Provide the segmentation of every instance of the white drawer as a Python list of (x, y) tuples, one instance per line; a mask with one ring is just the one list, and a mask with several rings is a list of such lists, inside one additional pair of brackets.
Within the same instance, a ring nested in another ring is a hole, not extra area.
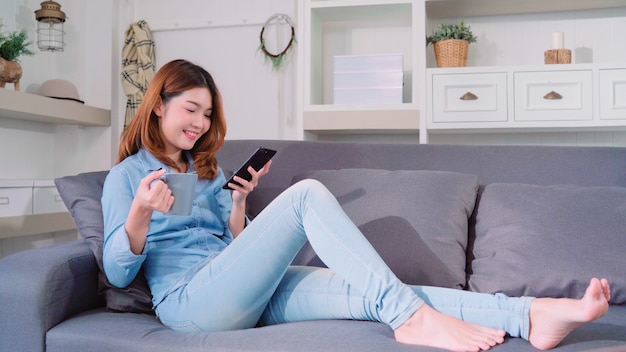
[(600, 88), (599, 94), (600, 106), (600, 119), (611, 120), (619, 119), (626, 120), (626, 69), (607, 69), (605, 70), (600, 70), (599, 82)]
[(432, 117), (434, 123), (465, 122), (488, 122), (507, 121), (507, 73), (500, 73), (450, 74), (433, 75), (432, 104), (433, 108)]
[(33, 214), (38, 214), (62, 212), (68, 211), (63, 202), (53, 181), (54, 180), (34, 180), (33, 197)]
[(592, 100), (592, 70), (579, 70), (574, 71), (530, 72), (514, 72), (514, 81), (515, 121), (576, 121), (593, 119)]
[(25, 215), (32, 215), (32, 202), (33, 180), (0, 180), (0, 217), (18, 216)]

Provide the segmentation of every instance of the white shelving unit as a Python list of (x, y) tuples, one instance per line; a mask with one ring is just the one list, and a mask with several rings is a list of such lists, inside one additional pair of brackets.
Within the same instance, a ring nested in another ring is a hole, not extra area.
[[(457, 68), (435, 68), (433, 60), (428, 61), (427, 78), (427, 126), (429, 133), (448, 133), (498, 132), (513, 133), (527, 132), (606, 131), (625, 131), (626, 118), (606, 117), (625, 113), (624, 98), (615, 95), (626, 87), (626, 80), (619, 77), (608, 79), (606, 72), (624, 72), (626, 58), (606, 60), (606, 55), (600, 59), (588, 57), (589, 62), (555, 65), (543, 64), (543, 51), (548, 49), (549, 30), (562, 30), (563, 26), (570, 29), (568, 48), (573, 50), (578, 46), (591, 46), (588, 51), (596, 50), (606, 53), (607, 42), (596, 34), (586, 35), (582, 33), (585, 29), (574, 30), (573, 24), (580, 17), (585, 18), (587, 27), (589, 21), (605, 22), (603, 16), (609, 18), (614, 14), (606, 9), (618, 8), (624, 9), (626, 2), (621, 0), (557, 0), (553, 1), (531, 0), (526, 1), (504, 0), (426, 0), (426, 20), (428, 27), (433, 28), (440, 22), (464, 20), (468, 24), (476, 24), (488, 38), (478, 38), (488, 42), (481, 47), (474, 44), (470, 50), (482, 50), (471, 67)], [(531, 95), (550, 87), (565, 94), (561, 99), (553, 100)], [(473, 89), (482, 91), (482, 99), (471, 101), (461, 101), (457, 95), (463, 89), (468, 91)], [(529, 20), (540, 18), (536, 28), (523, 28), (519, 24), (507, 25), (507, 20)], [(483, 65), (492, 60), (489, 55), (500, 55), (510, 62), (505, 65)], [(521, 55), (520, 48), (530, 53), (527, 58), (511, 56), (507, 49)], [(518, 39), (517, 47), (511, 47), (511, 39)], [(530, 56), (537, 64), (527, 64)], [(498, 30), (506, 34), (497, 36)], [(591, 31), (600, 29), (584, 27)], [(585, 11), (575, 15), (573, 11)]]
[[(0, 90), (0, 119), (11, 119), (21, 121), (33, 121), (39, 123), (90, 126), (111, 126), (111, 114), (110, 110), (85, 105), (74, 101), (60, 100), (27, 93), (13, 91), (5, 88)], [(0, 239), (15, 237), (70, 230), (76, 228), (69, 212), (60, 212), (58, 213), (50, 213), (18, 216), (0, 217)]]
[(621, 7), (626, 6), (623, 0), (552, 0), (548, 1), (542, 0), (526, 0), (522, 1), (514, 0), (426, 0), (426, 11), (429, 18), (462, 17), (501, 15), (528, 13), (535, 13), (552, 12), (574, 10), (582, 10)]
[[(505, 0), (305, 0), (299, 8), (300, 37), (304, 38), (298, 48), (300, 92), (298, 105), (304, 132), (316, 135), (341, 134), (419, 134), (420, 143), (428, 143), (428, 126), (432, 127), (432, 76), (445, 70), (434, 68), (432, 48), (425, 45), (426, 32), (443, 21), (465, 19), (470, 22), (477, 18), (488, 26), (487, 31), (492, 34), (487, 49), (494, 53), (482, 51), (483, 55), (498, 55), (498, 49), (510, 52), (512, 43), (505, 33), (510, 33), (506, 20), (513, 16), (539, 17), (546, 23), (553, 23), (549, 19), (563, 20), (563, 13), (569, 11), (584, 11), (583, 18), (598, 16), (604, 27), (603, 16), (613, 16), (613, 12), (606, 9), (626, 7), (625, 0), (531, 0), (525, 1)], [(346, 105), (333, 104), (333, 59), (335, 55), (385, 54), (397, 52), (404, 54), (404, 92), (403, 103), (396, 106), (381, 106), (368, 104)], [(608, 62), (587, 62), (589, 69), (593, 71), (593, 117), (584, 122), (564, 120), (546, 123), (536, 121), (526, 125), (507, 122), (496, 127), (487, 122), (465, 124), (457, 123), (433, 130), (440, 132), (508, 132), (583, 131), (611, 130), (615, 126), (622, 126), (620, 119), (611, 120), (598, 118), (599, 106), (597, 71)], [(515, 70), (524, 70), (526, 66), (539, 65), (538, 61), (531, 63), (521, 60), (517, 62), (455, 69), (455, 73), (504, 72), (509, 80), (511, 66), (518, 66)], [(543, 47), (533, 48), (533, 55), (543, 55)], [(507, 105), (514, 100), (506, 96)], [(549, 31), (536, 41), (549, 36)], [(605, 47), (606, 42), (593, 43)], [(626, 58), (618, 58), (617, 62), (625, 62)], [(623, 66), (619, 64), (612, 67), (619, 68)], [(592, 39), (599, 39), (597, 33)], [(558, 71), (565, 68), (554, 68)], [(551, 68), (540, 68), (545, 71)]]
[[(423, 84), (425, 77), (425, 65), (423, 51), (419, 48), (424, 45), (423, 1), (358, 0), (305, 0), (303, 5), (299, 9), (299, 23), (302, 23), (302, 41), (298, 48), (299, 52), (302, 99), (300, 106), (304, 131), (315, 134), (417, 134), (420, 129), (420, 108), (423, 104)], [(404, 87), (402, 104), (379, 105), (375, 104), (333, 104), (333, 58), (337, 55), (398, 54), (403, 56)], [(393, 35), (393, 42), (387, 39)]]

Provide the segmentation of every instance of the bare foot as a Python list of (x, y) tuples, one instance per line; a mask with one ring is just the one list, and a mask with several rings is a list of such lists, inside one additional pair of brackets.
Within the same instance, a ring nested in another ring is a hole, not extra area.
[(487, 350), (494, 346), (504, 342), (505, 331), (480, 326), (465, 322), (453, 317), (445, 315), (437, 311), (428, 305), (424, 304), (402, 325), (394, 331), (396, 340), (403, 343), (418, 345), (423, 345), (445, 349), (453, 351), (474, 351)]
[(534, 347), (543, 350), (550, 349), (556, 346), (572, 331), (583, 324), (594, 320), (604, 315), (608, 310), (608, 302), (610, 299), (610, 289), (608, 281), (605, 279), (600, 280), (592, 278), (583, 298), (579, 300), (566, 298), (557, 299), (553, 298), (537, 298), (532, 301), (530, 309), (530, 327), (529, 340)]

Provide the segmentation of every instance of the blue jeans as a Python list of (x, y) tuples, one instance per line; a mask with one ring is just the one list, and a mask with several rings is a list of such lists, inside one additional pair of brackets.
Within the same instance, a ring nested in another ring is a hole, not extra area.
[[(529, 328), (529, 308), (532, 297), (510, 298), (503, 295), (480, 294), (453, 289), (406, 285), (395, 276), (359, 230), (345, 214), (333, 195), (318, 181), (304, 180), (289, 188), (264, 209), (225, 250), (212, 260), (186, 285), (173, 292), (155, 308), (162, 323), (176, 330), (192, 332), (218, 331), (251, 328), (260, 323), (265, 325), (296, 321), (324, 319), (351, 319), (383, 322), (396, 330), (423, 304), (428, 304), (439, 311), (473, 323), (505, 330), (512, 336), (528, 338)], [(321, 268), (290, 266), (291, 262), (307, 240), (329, 269)]]

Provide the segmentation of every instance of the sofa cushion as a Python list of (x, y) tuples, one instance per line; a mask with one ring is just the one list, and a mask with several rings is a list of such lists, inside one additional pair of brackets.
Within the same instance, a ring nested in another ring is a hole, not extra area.
[(476, 211), (476, 237), (473, 249), (474, 258), (470, 268), (469, 288), (474, 291), (492, 293), (499, 292), (512, 296), (582, 297), (590, 279), (594, 277), (604, 277), (610, 280), (612, 291), (611, 303), (621, 304), (626, 303), (626, 277), (623, 273), (626, 263), (626, 187), (543, 186), (516, 184), (491, 184), (486, 186)]
[(103, 183), (109, 171), (98, 171), (63, 177), (55, 179), (55, 184), (64, 203), (71, 213), (79, 233), (89, 244), (100, 269), (99, 280), (100, 291), (105, 297), (107, 309), (114, 311), (154, 314), (152, 310), (151, 294), (142, 270), (127, 288), (122, 289), (112, 286), (108, 281), (104, 273), (102, 261), (104, 233), (101, 200)]
[[(393, 171), (370, 169), (315, 170), (296, 177), (295, 181), (307, 178), (318, 179), (336, 196), (349, 217), (357, 225), (398, 277), (405, 283), (456, 288), (464, 288), (466, 281), (466, 251), (469, 215), (473, 212), (478, 187), (477, 176), (452, 172), (403, 170)], [(307, 243), (294, 262), (300, 264), (324, 266)]]

